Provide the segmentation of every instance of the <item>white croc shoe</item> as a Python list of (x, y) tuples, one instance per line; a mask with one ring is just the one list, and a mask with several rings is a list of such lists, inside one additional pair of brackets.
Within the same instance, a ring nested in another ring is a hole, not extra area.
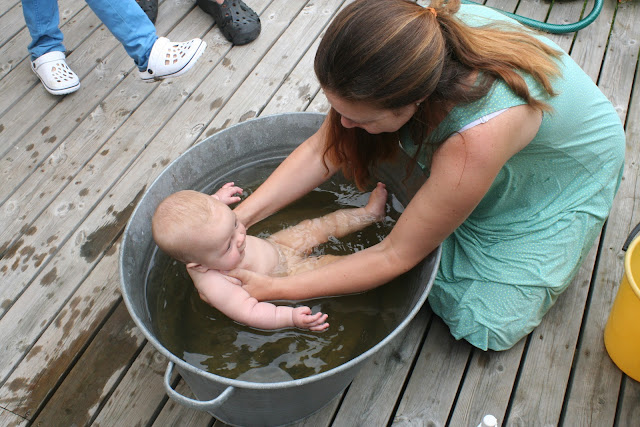
[(139, 75), (142, 80), (149, 82), (156, 80), (161, 80), (166, 78), (179, 76), (185, 73), (195, 64), (206, 48), (206, 43), (200, 39), (196, 38), (186, 42), (174, 43), (164, 37), (159, 37), (154, 44), (149, 57), (148, 66), (145, 71), (139, 71)]
[(54, 51), (45, 54), (32, 61), (32, 69), (39, 78), (47, 91), (54, 95), (62, 95), (74, 92), (80, 88), (80, 82), (78, 77), (68, 66), (65, 59), (65, 53), (60, 51)]

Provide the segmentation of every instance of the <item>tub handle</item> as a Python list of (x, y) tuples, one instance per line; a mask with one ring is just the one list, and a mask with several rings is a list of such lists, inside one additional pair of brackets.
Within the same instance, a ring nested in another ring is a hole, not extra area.
[(229, 398), (234, 390), (233, 386), (228, 387), (217, 397), (208, 401), (201, 401), (189, 398), (182, 395), (173, 389), (170, 383), (170, 381), (175, 363), (169, 360), (164, 377), (164, 383), (165, 389), (170, 398), (187, 407), (198, 410), (206, 411), (210, 411), (219, 407)]
[(640, 223), (634, 227), (634, 228), (623, 245), (622, 250), (625, 251), (629, 248), (628, 247), (636, 236), (640, 231)]

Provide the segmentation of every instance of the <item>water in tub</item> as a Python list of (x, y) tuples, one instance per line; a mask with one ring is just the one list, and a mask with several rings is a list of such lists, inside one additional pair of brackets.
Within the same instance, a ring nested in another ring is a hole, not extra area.
[[(294, 302), (276, 302), (281, 305), (303, 304), (329, 315), (330, 328), (323, 332), (313, 332), (294, 328), (266, 331), (245, 326), (231, 320), (201, 300), (191, 282), (184, 266), (157, 250), (150, 268), (147, 283), (147, 299), (157, 338), (170, 351), (187, 362), (205, 371), (229, 378), (268, 382), (302, 378), (329, 370), (349, 361), (371, 348), (388, 335), (403, 319), (409, 299), (408, 290), (401, 277), (379, 288), (361, 294)], [(324, 185), (282, 211), (251, 227), (248, 233), (262, 237), (307, 218), (317, 217), (338, 209), (365, 206), (369, 194), (359, 192), (353, 185), (337, 179)], [(377, 243), (389, 233), (400, 213), (401, 206), (390, 192), (386, 208), (387, 216), (385, 220), (338, 240), (333, 239), (317, 248), (310, 256), (325, 254), (343, 255), (351, 253)], [(244, 188), (246, 193), (251, 191), (247, 184), (236, 180), (236, 184)]]

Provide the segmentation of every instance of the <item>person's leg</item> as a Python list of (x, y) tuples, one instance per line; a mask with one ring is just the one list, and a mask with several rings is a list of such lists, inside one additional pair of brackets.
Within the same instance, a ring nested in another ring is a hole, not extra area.
[(438, 271), (428, 299), (433, 311), (443, 319), (456, 339), (464, 339), (480, 349), (505, 350), (513, 346), (537, 326), (559, 296), (570, 284), (601, 229), (603, 220), (584, 212), (569, 211), (555, 218), (537, 231), (523, 227), (521, 233), (513, 235), (491, 235), (479, 227), (464, 224), (441, 244), (442, 255)]
[(63, 44), (63, 35), (59, 28), (59, 13), (57, 0), (22, 0), (23, 12), (26, 24), (31, 36), (32, 40), (28, 47), (32, 61), (45, 54), (54, 51), (65, 52), (65, 48)]
[(271, 240), (285, 246), (304, 253), (323, 243), (327, 242), (331, 237), (340, 238), (359, 230), (384, 219), (387, 195), (387, 190), (383, 184), (379, 183), (371, 193), (368, 204), (364, 207), (351, 209), (341, 209), (318, 218), (305, 220), (295, 225), (270, 235)]
[(151, 21), (151, 22), (155, 24), (157, 18), (158, 8), (158, 0), (136, 0), (136, 2)]
[(154, 25), (134, 0), (86, 0), (91, 8), (110, 31), (122, 44), (129, 56), (133, 59), (139, 70), (140, 76), (144, 81), (152, 81), (181, 75), (190, 69), (202, 54), (207, 44), (198, 38), (186, 42), (174, 43), (163, 37), (158, 38)]
[(59, 13), (57, 0), (22, 0), (23, 12), (32, 40), (28, 47), (31, 58), (32, 69), (41, 81), (48, 92), (55, 95), (62, 95), (76, 91), (80, 86), (79, 77), (66, 65), (65, 48), (63, 44), (63, 35), (59, 28)]
[(158, 38), (153, 24), (142, 10), (135, 0), (85, 0), (93, 11), (109, 30), (123, 46), (128, 54), (134, 61), (140, 70), (146, 70), (149, 57), (152, 47)]
[(428, 300), (433, 312), (445, 321), (455, 339), (464, 339), (479, 349), (500, 351), (509, 349), (530, 333), (540, 322), (557, 298), (558, 294), (554, 289), (538, 286), (526, 286), (466, 279), (455, 282), (447, 282), (438, 274), (429, 295)]
[(243, 45), (249, 43), (257, 38), (261, 30), (261, 24), (259, 16), (241, 0), (197, 0), (196, 3), (201, 9), (213, 17), (216, 24), (226, 38), (235, 45)]

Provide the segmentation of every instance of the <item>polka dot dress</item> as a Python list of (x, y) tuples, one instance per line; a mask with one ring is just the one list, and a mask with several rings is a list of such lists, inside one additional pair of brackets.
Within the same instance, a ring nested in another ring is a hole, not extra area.
[[(550, 98), (530, 76), (523, 75), (533, 96), (550, 104), (554, 112), (544, 114), (540, 129), (533, 141), (505, 164), (482, 201), (463, 224), (443, 242), (441, 263), (429, 299), (432, 310), (445, 321), (456, 339), (464, 339), (480, 349), (504, 350), (513, 346), (536, 327), (557, 298), (568, 286), (595, 240), (608, 214), (620, 181), (624, 162), (625, 138), (620, 119), (611, 104), (590, 79), (569, 56), (563, 55), (561, 67), (563, 75), (552, 83), (558, 96)], [(503, 81), (498, 79), (486, 97), (474, 103), (454, 108), (432, 135), (437, 139), (444, 138), (481, 117), (504, 108), (525, 104)], [(458, 16), (472, 25), (493, 20), (514, 21), (486, 7), (463, 4)], [(405, 135), (402, 139), (403, 146), (411, 155), (416, 148)], [(417, 159), (427, 165), (427, 157), (421, 153)], [(549, 39), (539, 37), (559, 50)]]

